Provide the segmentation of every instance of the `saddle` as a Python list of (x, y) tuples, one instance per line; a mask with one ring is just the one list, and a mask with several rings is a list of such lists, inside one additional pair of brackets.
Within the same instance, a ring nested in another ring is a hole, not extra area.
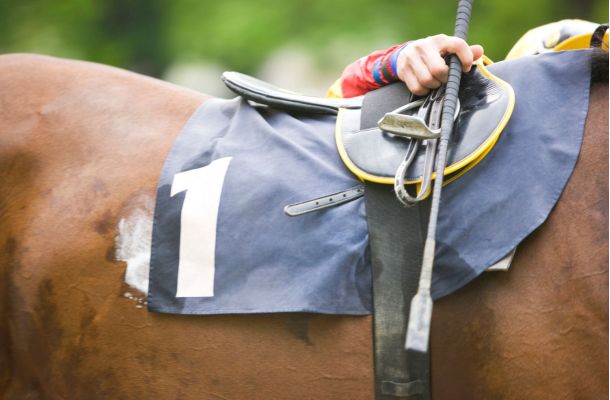
[[(347, 99), (333, 99), (304, 96), (236, 72), (225, 72), (222, 80), (234, 92), (253, 103), (290, 112), (337, 115), (335, 134), (338, 153), (346, 167), (362, 181), (364, 185), (318, 198), (286, 206), (285, 214), (295, 216), (348, 202), (365, 195), (373, 275), (373, 296), (375, 384), (376, 399), (414, 398), (429, 399), (429, 357), (427, 353), (408, 354), (403, 345), (409, 313), (409, 302), (416, 292), (430, 203), (426, 198), (434, 176), (435, 158), (444, 93), (437, 90), (425, 98), (414, 98), (402, 82), (394, 83), (360, 97)], [(510, 85), (489, 72), (480, 61), (469, 73), (463, 76), (459, 97), (459, 106), (449, 148), (444, 184), (455, 180), (472, 168), (489, 153), (510, 118), (514, 105), (514, 93)], [(396, 196), (388, 189), (388, 185), (394, 185)]]
[[(440, 130), (430, 127), (439, 124), (443, 98), (443, 93), (434, 92), (427, 98), (414, 98), (402, 82), (393, 83), (359, 97), (343, 99), (311, 97), (292, 92), (237, 72), (225, 72), (222, 77), (225, 84), (235, 93), (256, 104), (293, 112), (337, 115), (336, 130), (337, 151), (346, 167), (362, 181), (395, 185), (398, 193), (403, 184), (415, 188), (419, 195), (414, 198), (404, 192), (402, 198), (404, 204), (410, 205), (427, 197), (434, 175), (434, 151)], [(481, 60), (463, 78), (459, 96), (460, 109), (456, 116), (455, 130), (450, 142), (444, 184), (450, 183), (472, 168), (489, 153), (509, 119), (514, 107), (514, 93), (510, 85), (492, 74), (485, 66), (486, 60)], [(354, 187), (345, 192), (337, 193), (286, 207), (288, 215), (296, 215), (343, 203), (343, 193), (350, 200), (357, 198)]]

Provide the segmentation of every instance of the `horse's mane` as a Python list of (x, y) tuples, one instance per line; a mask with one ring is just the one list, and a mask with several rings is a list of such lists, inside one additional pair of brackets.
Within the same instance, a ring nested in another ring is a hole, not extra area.
[(608, 83), (609, 77), (608, 71), (609, 67), (609, 53), (606, 51), (600, 49), (593, 52), (592, 55), (591, 83)]

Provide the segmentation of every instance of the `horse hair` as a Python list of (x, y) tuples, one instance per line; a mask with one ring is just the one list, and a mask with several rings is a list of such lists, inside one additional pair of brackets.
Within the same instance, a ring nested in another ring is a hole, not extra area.
[(609, 61), (608, 52), (600, 49), (593, 52), (592, 56), (591, 83), (608, 83), (609, 77), (608, 71), (609, 67)]

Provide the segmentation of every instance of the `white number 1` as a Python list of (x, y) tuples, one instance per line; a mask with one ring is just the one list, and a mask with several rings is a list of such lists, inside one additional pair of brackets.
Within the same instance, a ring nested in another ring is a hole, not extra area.
[(225, 176), (232, 157), (224, 157), (216, 160), (204, 167), (178, 173), (174, 177), (172, 184), (170, 197), (185, 190), (186, 192), (181, 212), (179, 260), (176, 297), (212, 297), (214, 292), (215, 254), (217, 220), (221, 194)]

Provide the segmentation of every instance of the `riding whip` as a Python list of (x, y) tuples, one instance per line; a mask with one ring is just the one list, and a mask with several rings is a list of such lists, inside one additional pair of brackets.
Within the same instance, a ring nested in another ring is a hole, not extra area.
[[(448, 80), (446, 87), (446, 96), (442, 112), (440, 141), (435, 172), (436, 176), (433, 190), (429, 222), (426, 240), (424, 246), (423, 257), (418, 290), (412, 300), (405, 347), (408, 350), (413, 350), (427, 353), (433, 303), (430, 291), (435, 249), (435, 239), (440, 200), (448, 145), (453, 129), (455, 111), (457, 104), (462, 71), (461, 63), (456, 54), (450, 55)], [(471, 13), (473, 0), (459, 0), (454, 36), (466, 40)]]

